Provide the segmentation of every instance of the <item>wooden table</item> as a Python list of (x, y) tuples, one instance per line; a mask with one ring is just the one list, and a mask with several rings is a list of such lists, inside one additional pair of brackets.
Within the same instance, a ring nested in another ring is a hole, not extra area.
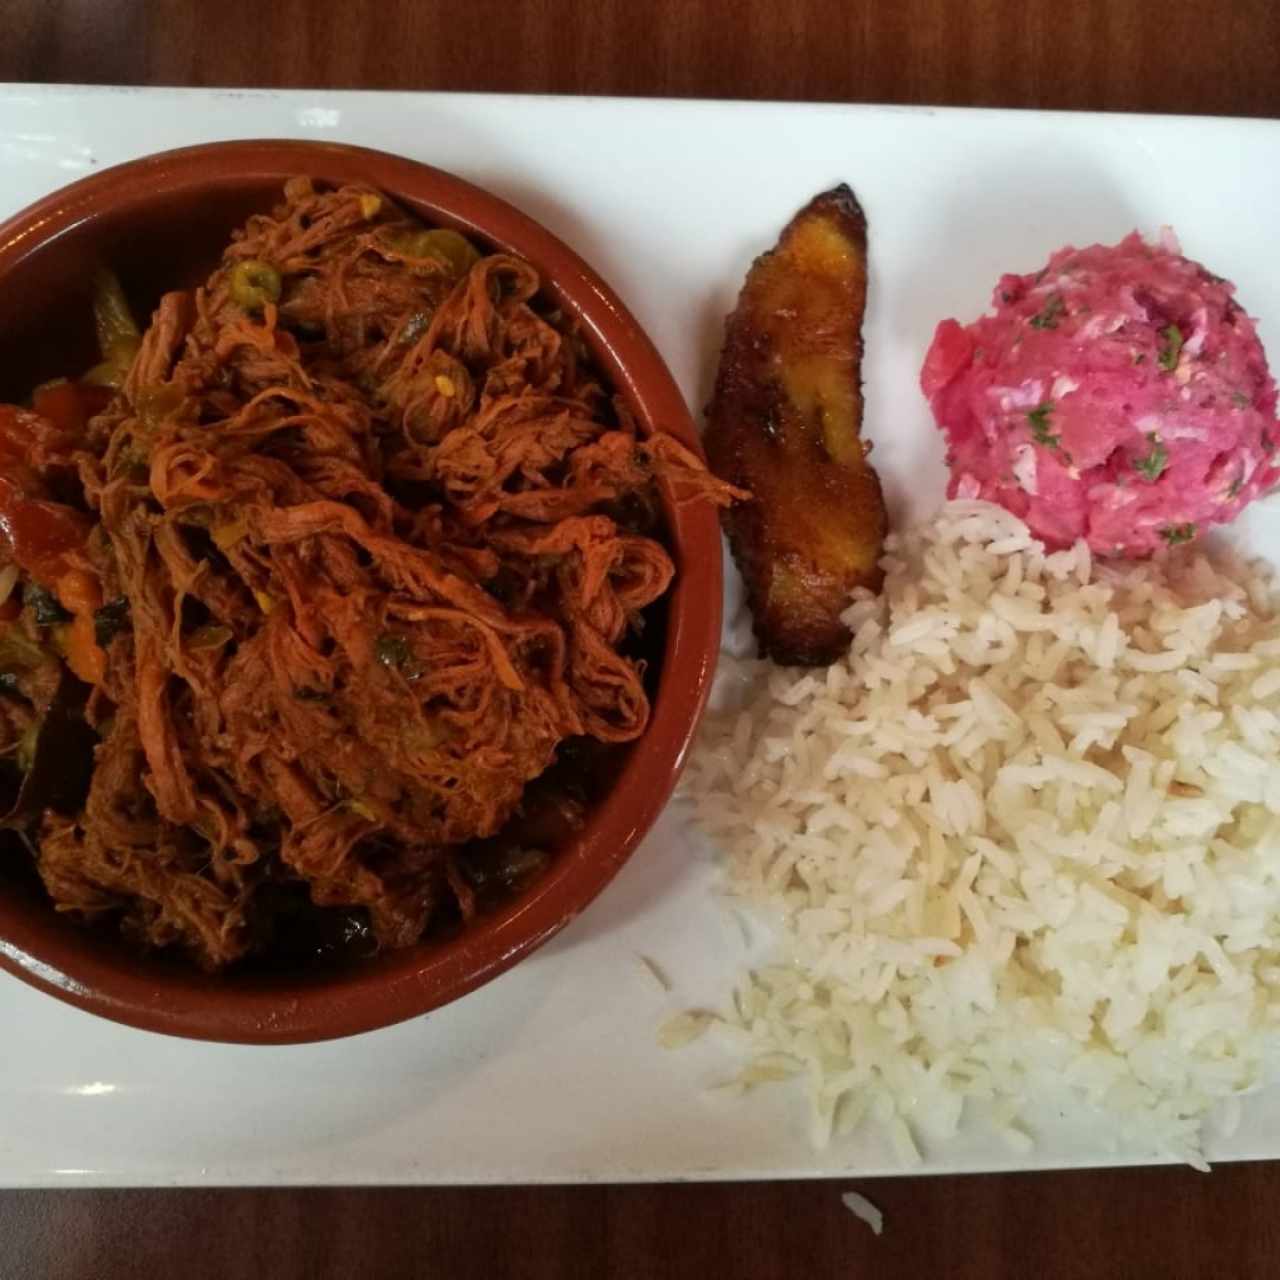
[[(314, 86), (772, 98), (1280, 115), (1280, 4), (1275, 0), (568, 0), (210, 0), (0, 0), (0, 79), (161, 85)], [(857, 1184), (886, 1212), (887, 1232), (878, 1240), (842, 1207), (835, 1183), (563, 1189), (0, 1193), (0, 1279), (169, 1275), (240, 1280), (361, 1276), (574, 1278), (643, 1277), (1011, 1276), (1242, 1277), (1280, 1275), (1280, 1165), (1224, 1166), (1210, 1176), (1175, 1170), (883, 1181)]]

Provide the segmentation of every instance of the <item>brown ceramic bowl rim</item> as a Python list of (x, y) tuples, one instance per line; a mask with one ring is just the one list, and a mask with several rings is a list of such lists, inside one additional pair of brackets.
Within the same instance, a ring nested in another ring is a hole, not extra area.
[[(677, 506), (666, 493), (667, 516), (678, 573), (670, 602), (662, 672), (649, 726), (608, 795), (589, 815), (586, 826), (538, 883), (518, 899), (449, 942), (421, 944), (389, 959), (321, 978), (245, 982), (162, 968), (92, 949), (55, 917), (0, 894), (0, 966), (32, 985), (87, 1011), (146, 1030), (199, 1039), (246, 1043), (298, 1043), (357, 1034), (420, 1015), (476, 988), (514, 964), (562, 928), (604, 888), (658, 817), (675, 785), (708, 693), (719, 644), (722, 585), (718, 520), (706, 502)], [(572, 314), (615, 388), (628, 399), (643, 428), (661, 426), (700, 454), (697, 432), (679, 389), (655, 347), (610, 287), (557, 237), (504, 201), (449, 173), (391, 154), (352, 146), (283, 140), (245, 140), (182, 148), (106, 169), (43, 198), (0, 226), (0, 283), (28, 255), (111, 210), (138, 208), (169, 195), (257, 184), (302, 173), (333, 183), (366, 181), (433, 218), (528, 259), (541, 273), (547, 292)]]

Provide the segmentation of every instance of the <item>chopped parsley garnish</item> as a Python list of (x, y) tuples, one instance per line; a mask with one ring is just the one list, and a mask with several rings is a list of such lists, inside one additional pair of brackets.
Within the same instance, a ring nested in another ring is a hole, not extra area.
[(1188, 523), (1166, 526), (1159, 531), (1162, 538), (1171, 546), (1190, 541), (1196, 536), (1196, 525), (1193, 521)]
[(1051, 296), (1041, 311), (1030, 320), (1031, 327), (1044, 330), (1056, 329), (1058, 318), (1064, 314), (1066, 309), (1062, 297), (1056, 294)]
[(1147, 438), (1152, 450), (1144, 457), (1134, 458), (1133, 468), (1149, 482), (1155, 482), (1164, 471), (1168, 463), (1168, 454), (1156, 433), (1148, 433)]
[(1246, 408), (1249, 404), (1249, 398), (1241, 392), (1237, 391), (1232, 393), (1231, 397), (1231, 401), (1234, 406), (1238, 408)]
[(1170, 325), (1160, 331), (1164, 344), (1160, 349), (1157, 359), (1159, 365), (1164, 371), (1171, 372), (1176, 369), (1183, 345), (1183, 337), (1180, 329), (1175, 325)]
[(1053, 411), (1053, 406), (1051, 402), (1045, 402), (1035, 409), (1027, 412), (1027, 417), (1033, 438), (1037, 443), (1049, 448), (1057, 448), (1060, 443), (1060, 437), (1052, 432), (1050, 418)]

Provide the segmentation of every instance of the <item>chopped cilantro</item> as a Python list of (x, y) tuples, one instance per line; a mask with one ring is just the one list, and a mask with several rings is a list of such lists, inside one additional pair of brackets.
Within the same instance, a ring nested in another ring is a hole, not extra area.
[(408, 661), (411, 655), (411, 651), (407, 641), (402, 635), (388, 632), (379, 637), (376, 644), (376, 657), (381, 664), (388, 667), (403, 667)]
[(106, 648), (118, 632), (128, 625), (130, 614), (128, 597), (120, 596), (99, 608), (94, 615), (95, 642), (101, 647)]
[(411, 314), (401, 330), (400, 340), (406, 344), (414, 344), (425, 333), (430, 324), (430, 315), (424, 311), (416, 311)]
[(1054, 294), (1049, 299), (1042, 310), (1029, 321), (1032, 327), (1043, 330), (1056, 329), (1058, 318), (1065, 313), (1065, 305), (1060, 295)]
[(411, 681), (419, 679), (424, 671), (405, 636), (394, 632), (385, 632), (376, 639), (375, 655), (379, 663), (390, 669), (398, 670), (405, 678)]
[(1249, 397), (1238, 391), (1232, 393), (1231, 398), (1232, 404), (1238, 408), (1243, 408), (1249, 406)]
[(1148, 433), (1147, 438), (1152, 450), (1144, 457), (1134, 458), (1133, 468), (1149, 482), (1155, 482), (1164, 471), (1168, 463), (1168, 454), (1156, 433)]
[(62, 606), (54, 594), (46, 588), (35, 582), (30, 582), (24, 588), (23, 598), (25, 603), (31, 607), (35, 623), (40, 626), (48, 626), (68, 621), (71, 616)]
[(1057, 448), (1060, 443), (1060, 437), (1051, 431), (1050, 417), (1053, 411), (1053, 406), (1051, 402), (1045, 402), (1035, 409), (1027, 412), (1027, 417), (1033, 438), (1037, 443), (1049, 448)]
[(1170, 372), (1177, 368), (1183, 344), (1183, 337), (1180, 329), (1175, 325), (1170, 325), (1159, 332), (1164, 341), (1157, 358), (1159, 366), (1165, 371)]
[(1196, 525), (1192, 521), (1188, 523), (1166, 526), (1159, 531), (1162, 538), (1171, 546), (1190, 541), (1196, 536)]

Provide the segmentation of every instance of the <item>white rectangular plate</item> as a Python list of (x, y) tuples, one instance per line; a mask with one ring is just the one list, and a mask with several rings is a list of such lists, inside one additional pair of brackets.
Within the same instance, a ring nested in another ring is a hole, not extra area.
[[(706, 403), (724, 317), (752, 260), (811, 195), (844, 179), (857, 190), (871, 223), (871, 302), (866, 333), (868, 426), (896, 519), (927, 514), (942, 495), (942, 454), (915, 379), (936, 319), (980, 313), (1003, 269), (1032, 270), (1054, 249), (1174, 225), (1187, 252), (1235, 281), (1275, 358), (1280, 360), (1280, 264), (1274, 246), (1280, 203), (1280, 122), (756, 104), (315, 92), (146, 91), (0, 86), (0, 216), (102, 166), (178, 145), (228, 138), (277, 136), (337, 140), (393, 151), (458, 172), (514, 202), (581, 251), (622, 294), (661, 349), (693, 407)], [(883, 1174), (899, 1171), (887, 1144), (870, 1132), (819, 1154), (809, 1147), (801, 1093), (779, 1085), (742, 1102), (710, 1097), (704, 1088), (731, 1071), (727, 1051), (705, 1040), (676, 1054), (656, 1047), (655, 1025), (679, 1008), (720, 1003), (748, 955), (740, 927), (715, 897), (712, 857), (687, 832), (677, 807), (669, 811), (602, 898), (559, 937), (508, 975), (439, 1013), (386, 1031), (323, 1045), (269, 1049), (185, 1043), (100, 1022), (0, 974), (0, 1185), (533, 1182)], [(1056, 1112), (1035, 1117), (1036, 1152), (1021, 1156), (977, 1132), (927, 1156), (927, 1171), (1041, 1168), (1140, 1161), (1143, 1154), (1109, 1149), (1105, 1124)], [(1211, 1159), (1280, 1155), (1280, 1088), (1250, 1097), (1233, 1137), (1208, 1127)], [(1241, 534), (1256, 550), (1280, 557), (1280, 512), (1262, 510), (1242, 521)], [(654, 958), (675, 983), (665, 994), (637, 958)]]

